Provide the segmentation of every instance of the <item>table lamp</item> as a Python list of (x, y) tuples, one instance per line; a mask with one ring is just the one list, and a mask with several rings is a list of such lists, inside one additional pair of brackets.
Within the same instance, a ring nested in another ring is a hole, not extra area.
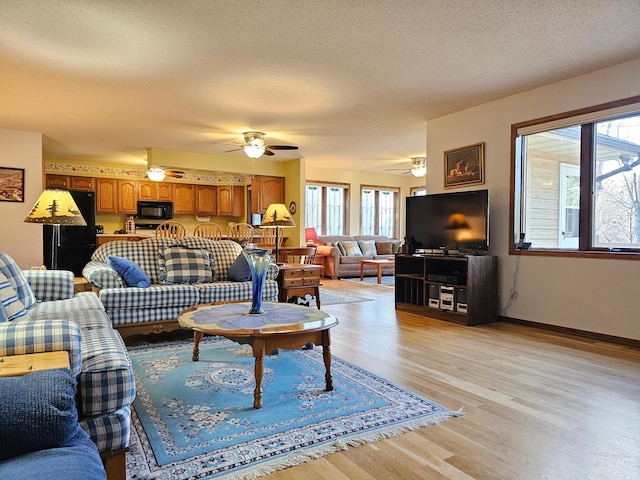
[(315, 241), (319, 239), (316, 229), (313, 227), (309, 227), (305, 228), (305, 240), (308, 246), (309, 245), (315, 245)]
[(60, 225), (71, 226), (87, 226), (86, 222), (79, 210), (77, 205), (74, 200), (69, 191), (63, 190), (46, 189), (40, 196), (23, 222), (32, 223), (49, 224), (53, 225), (52, 246), (52, 269), (57, 269), (57, 252), (60, 236)]
[(267, 209), (260, 224), (260, 228), (269, 227), (276, 227), (275, 252), (275, 262), (278, 263), (279, 235), (279, 231), (280, 227), (295, 227), (296, 225), (291, 216), (287, 207), (283, 204), (270, 204)]

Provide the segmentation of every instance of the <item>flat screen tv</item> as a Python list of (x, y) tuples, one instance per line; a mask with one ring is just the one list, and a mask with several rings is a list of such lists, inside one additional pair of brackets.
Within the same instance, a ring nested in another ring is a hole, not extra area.
[(443, 250), (445, 254), (450, 250), (457, 250), (463, 253), (478, 250), (487, 250), (489, 246), (489, 190), (476, 190), (420, 196), (411, 196), (406, 198), (406, 237), (413, 249), (434, 249)]

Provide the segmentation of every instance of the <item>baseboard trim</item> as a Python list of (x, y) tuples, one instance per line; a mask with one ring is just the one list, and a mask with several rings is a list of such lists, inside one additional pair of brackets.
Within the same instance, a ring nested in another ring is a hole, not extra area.
[(565, 327), (540, 323), (531, 321), (502, 316), (498, 316), (498, 321), (529, 326), (535, 328), (573, 335), (574, 336), (612, 343), (640, 349), (640, 340), (631, 339), (603, 334)]

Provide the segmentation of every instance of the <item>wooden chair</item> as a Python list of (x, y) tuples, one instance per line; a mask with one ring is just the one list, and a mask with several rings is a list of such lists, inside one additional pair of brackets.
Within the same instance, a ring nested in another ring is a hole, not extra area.
[(279, 247), (277, 263), (287, 263), (310, 264), (314, 264), (315, 257), (317, 248), (314, 246), (307, 247)]
[(155, 237), (162, 237), (175, 238), (182, 237), (186, 235), (186, 231), (185, 227), (181, 224), (177, 222), (173, 221), (167, 221), (162, 223), (156, 228), (155, 233)]
[(194, 230), (194, 235), (198, 237), (207, 238), (213, 240), (221, 240), (223, 232), (222, 227), (216, 223), (210, 222), (205, 222), (197, 225)]
[[(254, 245), (261, 248), (267, 248), (275, 251), (276, 243), (276, 227), (266, 227), (264, 228), (259, 228), (259, 239)], [(282, 231), (280, 231), (278, 237), (278, 248), (282, 248), (281, 247), (283, 243)]]
[[(316, 246), (309, 246), (307, 247), (289, 247), (279, 248), (278, 253), (278, 263), (291, 264), (296, 264), (313, 265), (315, 260), (316, 250)], [(312, 286), (316, 301), (317, 309), (321, 308), (319, 285), (319, 283)]]
[(229, 226), (227, 230), (228, 238), (237, 242), (243, 246), (253, 241), (254, 232), (254, 228), (250, 224), (246, 223), (236, 223), (236, 224)]

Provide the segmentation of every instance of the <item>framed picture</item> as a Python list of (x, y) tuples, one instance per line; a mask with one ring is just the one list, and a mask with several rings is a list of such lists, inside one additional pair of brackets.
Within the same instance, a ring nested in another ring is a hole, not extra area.
[(24, 169), (0, 167), (0, 201), (17, 202), (24, 202)]
[(471, 145), (460, 148), (449, 150), (444, 152), (444, 168), (445, 188), (450, 188), (473, 185), (484, 184), (484, 142)]

